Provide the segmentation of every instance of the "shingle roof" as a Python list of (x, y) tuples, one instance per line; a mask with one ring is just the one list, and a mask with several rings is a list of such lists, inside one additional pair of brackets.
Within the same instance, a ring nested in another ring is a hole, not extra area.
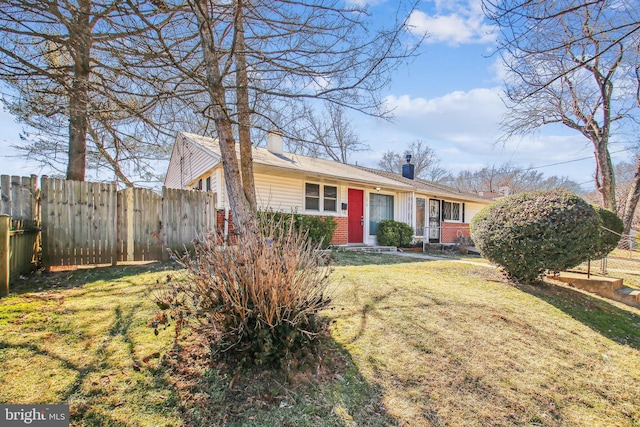
[[(315, 158), (292, 153), (285, 153), (281, 155), (274, 154), (265, 148), (253, 147), (253, 158), (254, 164), (269, 168), (303, 173), (320, 177), (325, 177), (408, 191), (417, 191), (432, 194), (436, 196), (485, 202), (490, 202), (491, 200), (475, 194), (461, 192), (454, 188), (419, 179), (411, 180), (403, 177), (402, 175), (375, 169), (336, 162), (329, 160)], [(216, 139), (189, 133), (182, 133), (183, 137), (192, 143), (197, 144), (216, 158), (221, 158), (219, 143)]]
[(453, 187), (425, 180), (420, 178), (410, 179), (404, 177), (400, 174), (361, 166), (355, 166), (359, 168), (384, 177), (396, 180), (400, 182), (407, 183), (414, 186), (416, 191), (428, 193), (439, 196), (446, 196), (456, 198), (462, 198), (485, 202), (491, 202), (493, 199), (485, 197), (472, 193), (463, 192)]
[[(299, 172), (311, 175), (351, 181), (409, 191), (413, 190), (413, 186), (399, 181), (377, 175), (352, 165), (290, 153), (279, 155), (272, 153), (267, 148), (253, 147), (253, 158), (254, 164), (276, 169)], [(199, 145), (216, 157), (220, 158), (220, 148), (216, 139), (183, 132), (182, 136), (191, 142)]]

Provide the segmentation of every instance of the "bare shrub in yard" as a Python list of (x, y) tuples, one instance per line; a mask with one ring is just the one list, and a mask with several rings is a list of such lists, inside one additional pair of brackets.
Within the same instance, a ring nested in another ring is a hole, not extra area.
[(180, 334), (183, 324), (187, 323), (208, 341), (214, 358), (236, 361), (242, 364), (277, 366), (311, 343), (316, 336), (324, 330), (324, 325), (317, 313), (331, 302), (327, 294), (330, 269), (323, 261), (321, 252), (306, 238), (303, 231), (296, 231), (292, 220), (264, 214), (261, 218), (261, 234), (241, 237), (236, 246), (219, 246), (213, 237), (196, 243), (194, 256), (187, 255), (179, 260), (188, 271), (187, 280), (169, 283), (170, 288), (157, 297), (158, 305), (169, 312), (176, 325), (176, 340)]

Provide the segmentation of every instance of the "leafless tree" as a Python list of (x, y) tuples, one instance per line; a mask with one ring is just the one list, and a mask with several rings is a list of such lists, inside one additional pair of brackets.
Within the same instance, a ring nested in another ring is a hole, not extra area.
[(288, 143), (289, 151), (319, 158), (326, 158), (342, 163), (348, 163), (352, 154), (370, 149), (367, 145), (362, 142), (349, 121), (344, 107), (336, 104), (326, 103), (324, 110), (318, 112), (311, 107), (305, 106), (298, 119), (292, 122), (293, 131)]
[[(638, 203), (632, 200), (629, 202), (628, 198), (636, 194), (635, 188), (640, 180), (640, 174), (638, 174), (638, 165), (632, 161), (625, 161), (615, 164), (615, 171), (617, 180), (616, 191), (616, 195), (617, 205), (620, 212), (630, 213), (626, 207), (628, 203)], [(623, 218), (624, 223), (629, 222), (633, 228), (637, 228), (640, 223), (640, 212), (636, 211), (633, 218)], [(598, 203), (598, 198), (596, 194), (588, 194), (587, 199)]]
[[(246, 130), (262, 122), (263, 132), (279, 126), (274, 118), (278, 112), (307, 100), (322, 100), (334, 105), (380, 117), (387, 114), (378, 95), (381, 88), (387, 85), (392, 71), (414, 52), (417, 43), (404, 43), (404, 17), (388, 28), (375, 31), (368, 24), (366, 10), (335, 0), (318, 0), (310, 2), (268, 1), (236, 1), (222, 4), (205, 0), (187, 0), (188, 11), (181, 16), (180, 42), (166, 44), (164, 58), (174, 66), (174, 72), (184, 77), (184, 83), (177, 91), (177, 96), (185, 100), (193, 111), (203, 115), (215, 125), (215, 134), (220, 142), (225, 181), (235, 225), (240, 233), (253, 232), (256, 228), (255, 197), (251, 158), (252, 132)], [(206, 103), (194, 95), (203, 91), (208, 95)], [(287, 137), (288, 129), (278, 129)], [(236, 140), (241, 150), (236, 152)], [(166, 41), (174, 35), (166, 35)], [(198, 39), (190, 38), (195, 33)]]
[[(639, 111), (633, 104), (638, 101), (639, 86), (638, 57), (640, 34), (640, 10), (635, 2), (624, 0), (551, 0), (543, 2), (534, 2), (523, 0), (482, 0), (488, 17), (500, 26), (499, 50), (508, 74), (506, 85), (506, 100), (510, 110), (503, 122), (505, 138), (527, 134), (550, 124), (561, 124), (580, 133), (593, 145), (596, 163), (595, 183), (604, 207), (616, 212), (616, 177), (609, 150), (610, 138), (630, 123), (638, 121)], [(630, 193), (623, 218), (631, 218), (637, 204), (640, 187)], [(628, 232), (630, 222), (626, 221), (625, 228)]]
[(440, 160), (434, 150), (422, 140), (416, 140), (410, 144), (405, 152), (386, 151), (377, 165), (380, 169), (396, 173), (402, 173), (402, 166), (406, 161), (406, 154), (411, 154), (411, 163), (414, 164), (414, 173), (416, 177), (435, 182), (439, 182), (448, 178), (448, 173), (444, 168), (440, 166)]
[(582, 193), (579, 184), (566, 177), (551, 176), (546, 178), (543, 173), (530, 168), (524, 168), (507, 163), (499, 165), (492, 165), (476, 171), (462, 171), (456, 176), (444, 182), (462, 191), (476, 193), (487, 192), (506, 195), (528, 191), (557, 189), (562, 188), (577, 193)]
[(159, 130), (167, 128), (156, 108), (164, 88), (155, 87), (144, 66), (144, 59), (154, 52), (148, 41), (155, 35), (144, 20), (152, 21), (155, 28), (162, 28), (169, 20), (170, 14), (160, 12), (147, 1), (85, 0), (33, 1), (5, 0), (0, 3), (0, 79), (4, 85), (2, 100), (9, 111), (31, 130), (23, 135), (25, 142), (18, 146), (29, 157), (51, 165), (55, 170), (63, 164), (68, 179), (84, 180), (87, 166), (97, 170), (108, 166), (125, 185), (132, 186), (131, 175), (143, 176), (153, 173), (153, 161), (166, 156), (166, 149), (157, 142), (167, 135)]

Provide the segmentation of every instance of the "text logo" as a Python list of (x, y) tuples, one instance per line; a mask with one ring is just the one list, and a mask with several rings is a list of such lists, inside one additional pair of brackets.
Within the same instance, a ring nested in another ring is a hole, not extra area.
[(67, 427), (70, 425), (69, 418), (69, 405), (0, 405), (0, 425), (8, 427), (20, 426), (59, 427)]

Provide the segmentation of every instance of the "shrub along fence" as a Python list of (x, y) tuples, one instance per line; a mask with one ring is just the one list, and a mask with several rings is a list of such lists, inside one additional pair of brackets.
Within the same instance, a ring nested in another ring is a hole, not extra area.
[[(168, 258), (167, 249), (178, 250), (191, 246), (193, 238), (216, 229), (216, 193), (191, 190), (163, 189), (162, 196), (149, 189), (129, 188), (118, 191), (115, 184), (73, 181), (43, 177), (37, 189), (37, 176), (25, 177), (10, 177), (2, 175), (0, 179), (0, 214), (9, 215), (11, 225), (9, 231), (0, 228), (0, 245), (4, 235), (10, 246), (6, 256), (0, 246), (0, 288), (7, 287), (11, 276), (33, 268), (40, 256), (44, 267), (99, 264), (115, 264), (121, 261), (159, 260)], [(5, 270), (8, 277), (3, 279)]]

